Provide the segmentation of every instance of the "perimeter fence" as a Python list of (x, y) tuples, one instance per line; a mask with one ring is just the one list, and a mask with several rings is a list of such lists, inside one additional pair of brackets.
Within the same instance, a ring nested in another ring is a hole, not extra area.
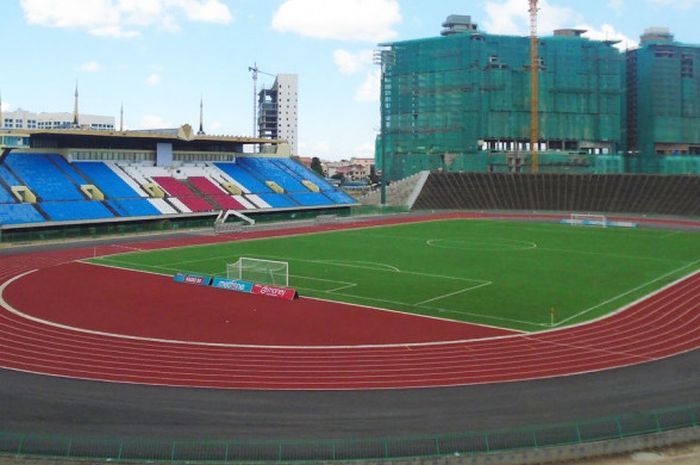
[(577, 422), (561, 423), (522, 428), (416, 437), (400, 437), (324, 440), (194, 440), (136, 439), (93, 437), (78, 437), (0, 432), (0, 454), (81, 460), (184, 462), (234, 463), (241, 462), (325, 462), (355, 460), (374, 460), (496, 453), (565, 446), (620, 439), (688, 428), (697, 428), (700, 415), (700, 403), (659, 410), (647, 411)]

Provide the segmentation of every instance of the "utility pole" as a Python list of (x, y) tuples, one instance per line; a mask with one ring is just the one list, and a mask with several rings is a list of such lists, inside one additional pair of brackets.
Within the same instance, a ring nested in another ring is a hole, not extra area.
[(536, 174), (539, 168), (538, 149), (539, 140), (538, 117), (539, 88), (538, 84), (539, 72), (538, 40), (537, 31), (537, 26), (538, 0), (529, 0), (530, 30), (530, 55), (531, 61), (530, 65), (531, 77), (531, 129), (530, 138), (531, 160), (531, 173)]

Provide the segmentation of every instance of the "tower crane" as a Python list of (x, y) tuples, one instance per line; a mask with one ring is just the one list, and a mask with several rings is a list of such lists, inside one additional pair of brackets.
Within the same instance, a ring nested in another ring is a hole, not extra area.
[(537, 27), (538, 0), (529, 0), (530, 32), (530, 57), (531, 61), (530, 65), (531, 79), (531, 111), (530, 138), (531, 160), (531, 172), (536, 174), (539, 168), (538, 149), (539, 136), (538, 121), (539, 86), (538, 87), (539, 69), (538, 42)]
[(258, 74), (263, 74), (268, 76), (275, 77), (275, 75), (261, 70), (258, 67), (256, 62), (252, 67), (248, 66), (248, 71), (252, 73), (253, 85), (253, 137), (257, 137), (258, 133), (257, 114), (257, 86)]

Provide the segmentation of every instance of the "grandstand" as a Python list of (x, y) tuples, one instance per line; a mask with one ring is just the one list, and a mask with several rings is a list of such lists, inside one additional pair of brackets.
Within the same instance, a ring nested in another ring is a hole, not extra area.
[[(2, 153), (0, 160), (0, 226), (4, 231), (11, 230), (118, 222), (164, 220), (174, 221), (190, 217), (214, 217), (222, 210), (244, 211), (248, 214), (312, 210), (323, 212), (347, 209), (355, 201), (288, 156), (285, 144), (271, 140), (219, 136), (193, 135), (189, 125), (175, 131), (99, 133), (94, 131), (72, 130), (1, 131)], [(253, 149), (263, 144), (273, 149), (268, 153), (253, 153)]]
[(456, 173), (431, 173), (412, 207), (419, 209), (515, 210), (574, 211), (654, 214), (700, 217), (700, 176), (642, 175), (554, 174)]

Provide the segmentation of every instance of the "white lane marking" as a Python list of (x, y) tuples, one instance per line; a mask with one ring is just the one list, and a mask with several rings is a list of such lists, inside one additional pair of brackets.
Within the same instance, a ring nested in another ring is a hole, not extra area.
[[(408, 347), (423, 347), (453, 345), (482, 340), (489, 340), (506, 337), (517, 337), (522, 334), (515, 334), (483, 338), (465, 339), (449, 341), (441, 341), (414, 343), (372, 344), (344, 345), (319, 345), (315, 346), (283, 345), (237, 344), (204, 342), (136, 336), (88, 329), (71, 326), (36, 317), (25, 313), (11, 306), (4, 298), (4, 293), (7, 287), (16, 281), (40, 270), (34, 269), (16, 276), (0, 285), (0, 305), (7, 311), (21, 318), (50, 327), (92, 335), (130, 340), (171, 344), (210, 347), (237, 348), (275, 349), (296, 350), (316, 350), (349, 349), (399, 348)], [(429, 318), (422, 315), (412, 315), (421, 318)], [(141, 272), (133, 270), (124, 270), (131, 272)], [(505, 328), (504, 331), (512, 331)], [(93, 265), (91, 262), (86, 264)]]
[[(559, 326), (578, 317), (607, 304), (615, 301), (625, 296), (644, 288), (673, 274), (700, 263), (700, 260), (696, 260), (683, 266), (662, 275), (656, 278), (615, 296), (600, 303), (583, 310), (556, 323), (554, 326)], [(623, 309), (628, 307), (640, 301), (651, 297), (655, 295), (676, 283), (690, 276), (686, 276), (650, 294), (647, 294), (636, 300), (630, 304), (626, 305)], [(610, 317), (613, 313), (606, 315)], [(691, 276), (696, 273), (691, 273)]]

